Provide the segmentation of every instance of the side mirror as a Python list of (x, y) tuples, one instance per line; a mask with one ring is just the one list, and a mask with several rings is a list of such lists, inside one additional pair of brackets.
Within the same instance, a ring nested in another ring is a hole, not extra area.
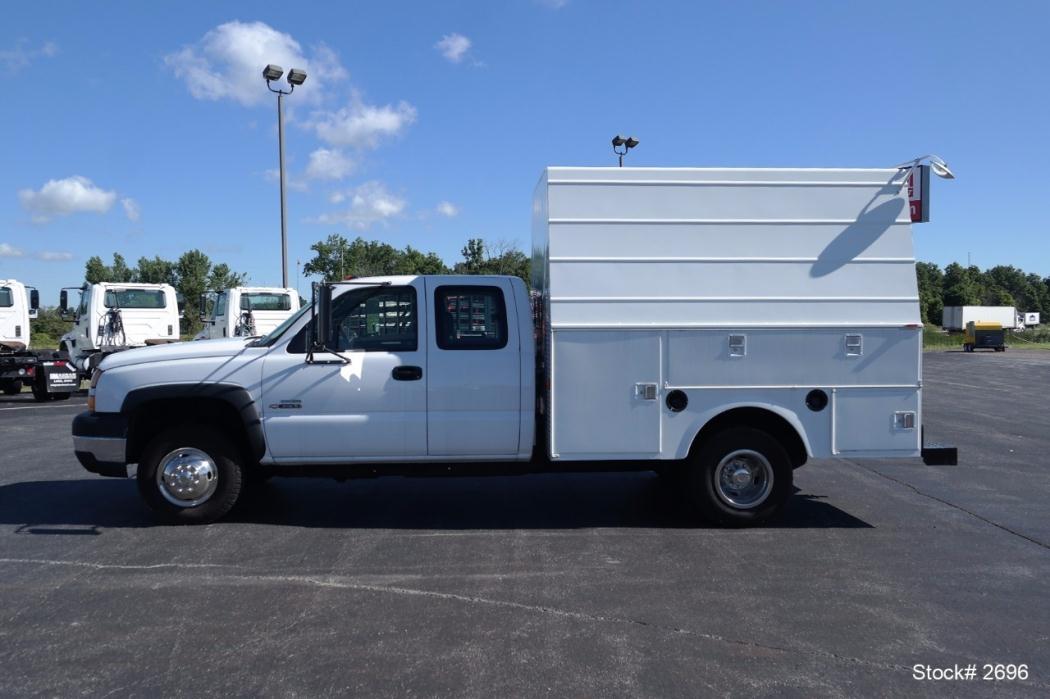
[(38, 310), (40, 305), (39, 300), (39, 292), (35, 289), (31, 289), (29, 294), (30, 300), (30, 310), (34, 311)]
[(331, 322), (332, 286), (324, 283), (314, 283), (313, 288), (313, 322), (310, 327), (310, 350), (318, 352), (327, 351), (331, 336)]
[(68, 293), (65, 289), (60, 292), (60, 312), (65, 315), (68, 311)]
[(207, 301), (208, 297), (207, 293), (202, 293), (199, 297), (199, 321), (205, 322), (209, 320), (208, 315)]
[(185, 306), (185, 296), (180, 292), (176, 292), (176, 300), (178, 309), (181, 314)]

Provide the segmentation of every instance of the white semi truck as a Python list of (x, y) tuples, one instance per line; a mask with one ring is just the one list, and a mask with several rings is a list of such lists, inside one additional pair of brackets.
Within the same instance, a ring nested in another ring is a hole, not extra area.
[(501, 276), (413, 276), (379, 277), (316, 285), (313, 302), (261, 339), (236, 338), (125, 352), (105, 359), (92, 376), (88, 411), (74, 418), (74, 451), (84, 468), (100, 475), (126, 477), (132, 463), (143, 499), (166, 518), (182, 522), (212, 522), (233, 508), (248, 481), (274, 474), (347, 477), (623, 470), (654, 470), (671, 479), (707, 518), (726, 525), (760, 524), (779, 511), (792, 493), (793, 471), (811, 458), (921, 458), (928, 463), (956, 463), (956, 449), (923, 445), (921, 328), (905, 169), (733, 169), (547, 168), (533, 198), (533, 297), (521, 279)]
[[(178, 342), (180, 338), (179, 313), (180, 302), (174, 288), (167, 284), (125, 283), (95, 283), (61, 290), (60, 307), (63, 317), (74, 320), (74, 328), (60, 339), (60, 350), (67, 352), (79, 372), (86, 376), (108, 355), (133, 348)], [(79, 299), (71, 299), (72, 293), (79, 293)]]
[(203, 294), (200, 299), (200, 319), (204, 325), (203, 329), (195, 336), (195, 340), (215, 339), (229, 337), (253, 337), (267, 334), (300, 309), (299, 296), (295, 289), (271, 287), (235, 287), (212, 294)]
[(39, 305), (39, 294), (35, 288), (27, 287), (16, 279), (0, 280), (0, 392), (6, 395), (20, 394), (24, 386), (29, 386), (37, 401), (66, 399), (79, 385), (75, 374), (68, 365), (68, 355), (50, 350), (35, 350), (31, 348), (31, 319), (36, 318)]

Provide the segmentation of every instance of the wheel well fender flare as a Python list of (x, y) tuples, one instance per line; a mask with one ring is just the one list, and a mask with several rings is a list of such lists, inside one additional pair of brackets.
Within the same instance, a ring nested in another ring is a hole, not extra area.
[(144, 387), (130, 391), (124, 398), (119, 411), (129, 418), (129, 457), (137, 454), (143, 445), (141, 436), (137, 438), (133, 434), (136, 422), (143, 417), (148, 417), (155, 409), (178, 405), (219, 406), (243, 428), (243, 440), (249, 456), (255, 459), (261, 459), (266, 451), (265, 437), (260, 414), (254, 398), (244, 387), (232, 384), (215, 383), (211, 384), (170, 384)]
[(742, 401), (726, 405), (722, 405), (709, 411), (701, 416), (700, 426), (688, 441), (688, 454), (692, 454), (707, 437), (725, 427), (732, 425), (747, 425), (769, 432), (783, 444), (788, 451), (795, 466), (801, 466), (813, 453), (805, 428), (795, 412), (775, 404), (751, 401)]

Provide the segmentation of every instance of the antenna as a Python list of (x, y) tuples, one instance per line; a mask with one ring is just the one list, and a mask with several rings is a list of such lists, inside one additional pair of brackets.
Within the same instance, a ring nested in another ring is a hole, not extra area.
[[(625, 138), (617, 134), (611, 141), (614, 153), (618, 154), (619, 162), (619, 167), (623, 167), (623, 158), (628, 152), (639, 144), (638, 140), (631, 136)], [(624, 150), (617, 150), (621, 148)]]

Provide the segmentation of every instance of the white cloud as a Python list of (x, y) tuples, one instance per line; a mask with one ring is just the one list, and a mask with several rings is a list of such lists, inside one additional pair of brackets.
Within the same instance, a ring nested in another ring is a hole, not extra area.
[(129, 221), (134, 222), (138, 222), (141, 215), (141, 210), (139, 204), (133, 199), (129, 197), (121, 199), (121, 203), (124, 210), (125, 214)]
[(20, 190), (18, 195), (23, 207), (33, 214), (33, 221), (44, 222), (57, 215), (67, 215), (79, 212), (105, 213), (111, 208), (117, 197), (116, 192), (103, 190), (95, 185), (88, 178), (78, 175), (59, 180), (50, 180), (38, 191), (27, 189)]
[(380, 106), (365, 104), (356, 93), (349, 105), (336, 111), (318, 112), (314, 114), (312, 120), (305, 125), (314, 129), (318, 137), (331, 145), (340, 146), (369, 147), (374, 148), (382, 138), (395, 136), (416, 120), (417, 112), (414, 106), (404, 101), (396, 105)]
[(332, 203), (350, 202), (349, 207), (343, 211), (324, 214), (310, 221), (314, 223), (346, 225), (359, 230), (364, 230), (376, 223), (384, 222), (403, 213), (407, 205), (406, 200), (389, 192), (383, 183), (376, 181), (369, 181), (345, 193), (334, 193), (328, 198)]
[(174, 71), (175, 75), (185, 81), (191, 94), (198, 99), (211, 100), (230, 99), (247, 106), (268, 102), (272, 97), (261, 76), (262, 69), (269, 63), (277, 64), (286, 70), (293, 68), (305, 70), (308, 75), (306, 82), (295, 90), (299, 102), (318, 103), (330, 84), (346, 79), (347, 74), (334, 51), (322, 44), (314, 48), (311, 56), (306, 55), (297, 41), (290, 35), (279, 31), (262, 22), (231, 21), (209, 30), (196, 44), (188, 45), (164, 57), (165, 64)]
[(458, 33), (451, 33), (453, 34), (444, 35), (441, 40), (436, 43), (434, 47), (443, 55), (445, 59), (453, 63), (460, 63), (466, 55), (472, 44), (471, 40), (467, 37)]
[(32, 48), (25, 38), (16, 41), (12, 48), (0, 50), (0, 63), (8, 70), (14, 70), (27, 67), (36, 59), (41, 57), (48, 58), (54, 57), (59, 51), (57, 44), (51, 41), (46, 42), (38, 48)]
[(451, 218), (457, 216), (459, 213), (459, 208), (450, 202), (446, 201), (442, 201), (436, 206), (436, 211), (442, 215)]
[(356, 166), (355, 162), (341, 151), (321, 148), (311, 152), (305, 174), (307, 178), (326, 180), (340, 180), (352, 173)]
[(35, 255), (37, 259), (44, 261), (68, 261), (73, 259), (73, 253), (66, 251), (41, 251)]
[(16, 248), (5, 242), (6, 243), (0, 243), (0, 257), (14, 258), (15, 257), (22, 257), (23, 253), (21, 249)]

